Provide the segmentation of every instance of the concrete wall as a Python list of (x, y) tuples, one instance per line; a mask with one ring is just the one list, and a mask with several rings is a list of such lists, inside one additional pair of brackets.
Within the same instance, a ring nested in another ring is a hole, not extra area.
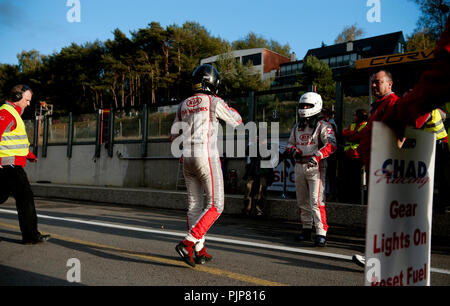
[[(145, 187), (168, 190), (175, 190), (178, 171), (178, 159), (172, 157), (169, 142), (157, 142), (148, 144), (148, 156), (155, 159), (135, 159), (141, 156), (141, 144), (114, 144), (114, 157), (109, 157), (103, 145), (100, 158), (94, 158), (95, 145), (73, 145), (72, 158), (67, 158), (67, 146), (48, 146), (47, 151), (47, 157), (43, 158), (39, 149), (38, 154), (38, 162), (34, 164), (29, 162), (25, 168), (31, 182), (50, 182), (56, 184), (95, 186), (130, 187)], [(229, 159), (228, 164), (228, 169), (237, 169), (239, 178), (243, 177), (245, 166), (245, 159)], [(238, 189), (242, 192), (244, 187), (244, 182), (239, 179)]]

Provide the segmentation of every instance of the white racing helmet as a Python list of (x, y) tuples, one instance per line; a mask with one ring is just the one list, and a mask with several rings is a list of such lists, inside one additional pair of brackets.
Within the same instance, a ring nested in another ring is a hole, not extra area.
[[(300, 97), (299, 104), (299, 108), (298, 112), (300, 116), (300, 118), (306, 118), (311, 117), (320, 113), (321, 112), (323, 103), (320, 95), (314, 92), (308, 92), (304, 94)], [(302, 108), (301, 105), (303, 104), (308, 104), (312, 106), (311, 108)]]

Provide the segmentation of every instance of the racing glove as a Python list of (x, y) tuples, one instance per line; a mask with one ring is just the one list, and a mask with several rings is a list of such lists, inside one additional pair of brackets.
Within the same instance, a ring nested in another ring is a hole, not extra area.
[(298, 160), (301, 159), (303, 153), (301, 149), (297, 148), (293, 151), (293, 157)]
[(315, 167), (318, 166), (318, 162), (317, 157), (313, 156), (315, 157), (313, 157), (308, 161), (307, 168)]
[(285, 153), (289, 155), (293, 153), (295, 150), (295, 146), (289, 146), (291, 147), (286, 147)]

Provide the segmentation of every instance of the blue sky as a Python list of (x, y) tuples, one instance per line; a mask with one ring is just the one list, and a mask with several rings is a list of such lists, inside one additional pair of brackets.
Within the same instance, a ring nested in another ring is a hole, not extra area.
[(381, 22), (368, 22), (367, 14), (371, 7), (367, 6), (368, 0), (229, 0), (222, 1), (208, 0), (81, 0), (80, 22), (68, 23), (67, 12), (72, 8), (66, 5), (69, 0), (0, 0), (0, 63), (17, 64), (17, 54), (24, 50), (28, 51), (34, 49), (45, 55), (49, 55), (74, 42), (80, 44), (97, 40), (104, 41), (113, 37), (112, 32), (116, 27), (128, 35), (130, 31), (145, 27), (152, 21), (158, 22), (164, 27), (174, 24), (181, 26), (185, 21), (194, 21), (205, 27), (212, 36), (219, 37), (230, 42), (243, 38), (251, 31), (268, 40), (272, 39), (284, 45), (288, 43), (299, 59), (303, 57), (308, 49), (320, 47), (322, 41), (330, 45), (345, 26), (356, 24), (365, 31), (364, 38), (403, 30), (405, 37), (413, 32), (420, 12), (416, 4), (410, 0), (379, 0)]

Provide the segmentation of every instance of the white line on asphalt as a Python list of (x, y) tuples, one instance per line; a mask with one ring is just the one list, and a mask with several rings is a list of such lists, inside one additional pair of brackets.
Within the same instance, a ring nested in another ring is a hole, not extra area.
[[(261, 248), (286, 251), (318, 256), (336, 258), (334, 259), (352, 260), (351, 256), (333, 253), (316, 251), (304, 249), (272, 245), (239, 240), (234, 240), (208, 236), (208, 241), (212, 241), (221, 242), (240, 245), (257, 247)], [(57, 217), (38, 214), (39, 218), (64, 221), (112, 228), (159, 234), (182, 237), (186, 235), (185, 233), (181, 233), (169, 231), (127, 226), (99, 222), (89, 221), (77, 219)], [(450, 275), (450, 270), (435, 268), (431, 268), (430, 271)], [(12, 214), (17, 214), (17, 212), (12, 210), (0, 209), (1, 212)]]

